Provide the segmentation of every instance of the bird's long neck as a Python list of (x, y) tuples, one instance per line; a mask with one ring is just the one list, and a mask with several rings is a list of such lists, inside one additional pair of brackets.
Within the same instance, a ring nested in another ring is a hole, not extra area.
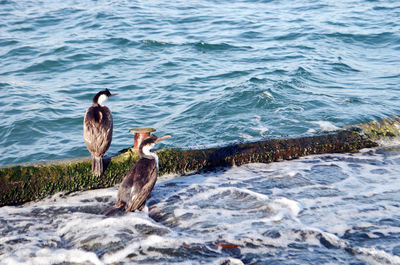
[(104, 106), (104, 102), (109, 98), (106, 95), (102, 94), (98, 94), (94, 97), (93, 101), (93, 105), (96, 106)]
[(157, 169), (158, 171), (159, 166), (159, 162), (158, 164), (159, 159), (156, 153), (152, 152), (151, 151), (152, 146), (145, 146), (141, 149), (140, 156), (143, 157), (150, 159), (154, 159), (156, 163)]

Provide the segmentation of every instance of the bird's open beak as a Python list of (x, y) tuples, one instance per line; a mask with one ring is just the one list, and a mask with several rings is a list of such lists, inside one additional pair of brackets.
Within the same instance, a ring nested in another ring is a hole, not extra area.
[(158, 140), (154, 141), (157, 143), (166, 139), (170, 138), (172, 136), (169, 135), (164, 136), (156, 139)]

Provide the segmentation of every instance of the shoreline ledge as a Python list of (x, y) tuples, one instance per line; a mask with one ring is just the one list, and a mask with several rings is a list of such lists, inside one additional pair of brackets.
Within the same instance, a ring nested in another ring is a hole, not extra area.
[[(357, 152), (362, 149), (376, 147), (381, 140), (394, 138), (400, 136), (400, 117), (395, 116), (381, 120), (348, 126), (338, 131), (323, 133), (313, 136), (293, 138), (280, 138), (234, 144), (222, 147), (188, 150), (174, 148), (157, 150), (160, 167), (159, 174), (178, 174), (182, 175), (195, 172), (209, 171), (215, 168), (237, 166), (249, 163), (268, 163), (294, 159), (304, 156), (316, 154)], [(132, 147), (112, 157), (105, 158), (106, 169), (103, 176), (98, 177), (91, 175), (91, 162), (90, 157), (74, 159), (67, 159), (38, 163), (29, 163), (18, 165), (0, 166), (0, 206), (15, 205), (20, 205), (27, 202), (41, 199), (59, 192), (67, 193), (92, 189), (111, 187), (121, 182), (125, 175), (140, 157)]]

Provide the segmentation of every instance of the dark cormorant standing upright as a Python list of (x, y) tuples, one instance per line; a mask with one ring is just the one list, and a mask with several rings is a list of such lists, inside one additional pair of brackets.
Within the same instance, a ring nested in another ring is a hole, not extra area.
[(155, 146), (155, 144), (163, 140), (172, 137), (168, 135), (158, 138), (154, 135), (151, 135), (144, 140), (140, 145), (139, 150), (140, 159), (131, 169), (127, 174), (120, 185), (118, 192), (116, 204), (104, 212), (105, 215), (110, 215), (120, 210), (125, 209), (125, 211), (130, 211), (143, 210), (147, 199), (151, 192), (156, 182), (158, 175), (158, 155), (150, 150)]
[(108, 98), (118, 94), (111, 94), (107, 88), (106, 90), (98, 92), (93, 99), (93, 105), (89, 107), (85, 114), (84, 119), (84, 128), (83, 132), (85, 143), (92, 156), (92, 171), (93, 175), (98, 176), (102, 175), (104, 171), (102, 159), (105, 153), (108, 149), (111, 143), (112, 139), (113, 125), (113, 121), (112, 116), (110, 111), (107, 107), (103, 105)]

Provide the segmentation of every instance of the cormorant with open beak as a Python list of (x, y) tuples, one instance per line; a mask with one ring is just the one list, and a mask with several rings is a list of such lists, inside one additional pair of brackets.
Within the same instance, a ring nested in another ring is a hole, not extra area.
[(139, 151), (140, 159), (131, 169), (127, 174), (120, 185), (118, 192), (116, 204), (104, 212), (105, 215), (110, 215), (120, 210), (125, 209), (125, 211), (130, 211), (143, 210), (146, 202), (156, 182), (158, 175), (158, 155), (150, 150), (159, 142), (172, 136), (168, 135), (158, 138), (154, 135), (152, 135), (143, 140), (139, 147)]
[(118, 94), (111, 94), (107, 88), (106, 90), (98, 92), (93, 99), (93, 105), (89, 107), (85, 114), (84, 119), (84, 129), (83, 131), (85, 143), (92, 156), (92, 171), (93, 175), (98, 176), (102, 175), (104, 171), (102, 158), (110, 146), (112, 140), (113, 126), (113, 121), (112, 116), (110, 110), (103, 104), (108, 98)]

